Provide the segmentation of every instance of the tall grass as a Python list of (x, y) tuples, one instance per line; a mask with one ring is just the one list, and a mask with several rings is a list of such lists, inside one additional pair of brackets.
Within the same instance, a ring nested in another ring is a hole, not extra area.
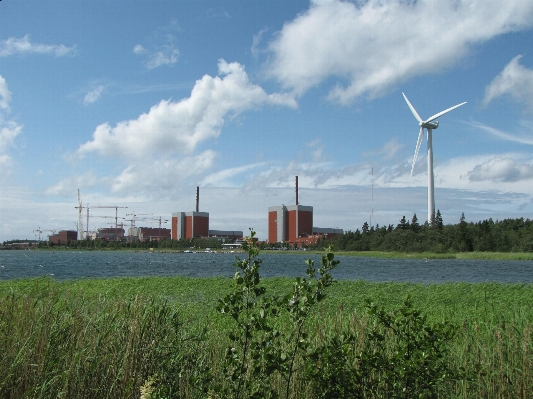
[(163, 301), (152, 298), (132, 297), (127, 299), (108, 296), (102, 296), (86, 299), (68, 291), (61, 292), (52, 285), (25, 295), (13, 292), (3, 297), (0, 303), (0, 398), (49, 398), (54, 397), (77, 398), (137, 398), (142, 384), (152, 375), (173, 375), (173, 381), (167, 381), (176, 393), (180, 391), (180, 372), (188, 364), (199, 359), (191, 356), (202, 341), (194, 339), (195, 329), (187, 330), (176, 312)]
[[(160, 387), (165, 387), (168, 397), (194, 398), (206, 397), (206, 393), (200, 391), (198, 382), (206, 368), (210, 369), (214, 384), (223, 380), (221, 367), (229, 324), (214, 310), (216, 301), (231, 290), (231, 280), (220, 278), (199, 279), (182, 277), (162, 278), (157, 277), (69, 281), (60, 283), (47, 279), (0, 281), (0, 398), (140, 398), (140, 387), (152, 377)], [(459, 327), (450, 347), (448, 363), (465, 368), (473, 380), (460, 381), (445, 387), (439, 396), (461, 398), (528, 398), (533, 390), (533, 286), (517, 284), (470, 284), (460, 283), (433, 285), (398, 283), (373, 283), (361, 281), (340, 281), (331, 288), (328, 299), (319, 306), (308, 321), (309, 330), (317, 346), (323, 344), (328, 336), (349, 331), (357, 336), (358, 346), (367, 342), (370, 321), (365, 312), (364, 299), (369, 298), (391, 311), (398, 308), (407, 294), (411, 296), (415, 307), (426, 313), (430, 322), (450, 321)], [(263, 279), (268, 292), (287, 292), (293, 281), (287, 278)], [(311, 397), (298, 372), (293, 384), (294, 397)], [(273, 377), (272, 387), (282, 387), (281, 382)], [(287, 327), (287, 321), (280, 318), (280, 330)]]

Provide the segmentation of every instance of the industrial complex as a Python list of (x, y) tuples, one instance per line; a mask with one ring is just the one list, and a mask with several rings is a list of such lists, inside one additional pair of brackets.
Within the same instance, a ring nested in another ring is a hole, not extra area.
[[(62, 230), (58, 232), (51, 230), (53, 234), (48, 236), (49, 242), (60, 245), (71, 241), (89, 239), (102, 239), (108, 241), (158, 241), (164, 239), (172, 239), (176, 240), (202, 238), (215, 238), (228, 245), (241, 243), (243, 239), (243, 231), (227, 230), (209, 230), (209, 212), (200, 212), (199, 208), (200, 196), (199, 187), (196, 187), (196, 209), (192, 211), (180, 211), (172, 213), (170, 223), (170, 229), (162, 227), (163, 223), (170, 222), (160, 217), (155, 217), (151, 214), (142, 214), (129, 213), (131, 225), (126, 232), (123, 223), (119, 223), (118, 213), (119, 206), (95, 206), (83, 205), (80, 193), (78, 189), (78, 204), (77, 208), (79, 212), (78, 231), (72, 230)], [(344, 233), (342, 229), (336, 228), (321, 228), (313, 226), (313, 207), (299, 204), (298, 195), (298, 176), (295, 176), (295, 205), (280, 205), (268, 207), (267, 223), (268, 227), (267, 243), (287, 243), (297, 246), (302, 246), (316, 243), (320, 238), (325, 239)], [(90, 218), (115, 218), (114, 226), (110, 227), (99, 228), (89, 231)], [(90, 213), (90, 209), (115, 208), (115, 216), (99, 216)], [(159, 227), (136, 227), (135, 222), (159, 223)], [(84, 228), (84, 214), (82, 210), (86, 210), (86, 223)], [(39, 233), (39, 241), (41, 232), (40, 228), (33, 233)]]
[(343, 234), (343, 230), (336, 228), (319, 228), (313, 226), (313, 207), (300, 205), (298, 198), (298, 175), (295, 179), (296, 193), (296, 201), (295, 205), (289, 205), (273, 206), (268, 208), (268, 237), (267, 241), (270, 243), (283, 242), (287, 242), (291, 244), (306, 245), (312, 244), (317, 242), (319, 238), (330, 238), (338, 234)]

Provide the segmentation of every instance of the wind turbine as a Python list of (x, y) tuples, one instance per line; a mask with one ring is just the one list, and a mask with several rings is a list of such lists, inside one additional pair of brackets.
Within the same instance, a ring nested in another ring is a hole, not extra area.
[(425, 121), (421, 118), (404, 93), (402, 92), (404, 98), (413, 114), (419, 123), (420, 129), (412, 165), (411, 176), (412, 176), (417, 157), (423, 137), (423, 132), (425, 128), (427, 131), (427, 153), (428, 175), (428, 223), (432, 225), (435, 212), (434, 187), (433, 160), (432, 137), (432, 130), (437, 129), (439, 125), (438, 118), (451, 111), (467, 103), (464, 102), (449, 108), (434, 115)]

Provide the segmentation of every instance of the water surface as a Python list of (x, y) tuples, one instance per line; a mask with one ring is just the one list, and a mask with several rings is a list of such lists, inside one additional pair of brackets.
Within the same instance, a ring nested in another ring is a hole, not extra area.
[[(0, 252), (0, 280), (49, 276), (58, 280), (93, 278), (155, 276), (185, 276), (196, 277), (233, 276), (235, 269), (236, 254), (228, 253), (180, 253), (89, 251), (47, 251), (14, 250)], [(533, 261), (440, 259), (436, 260), (412, 259), (386, 259), (365, 257), (335, 256), (342, 262), (332, 273), (333, 277), (340, 280), (363, 280), (379, 282), (418, 282), (425, 283), (472, 282), (533, 283)], [(260, 254), (262, 260), (261, 275), (265, 277), (282, 276), (293, 277), (306, 275), (306, 258), (314, 259), (317, 268), (320, 264), (320, 255), (312, 254), (269, 254)]]

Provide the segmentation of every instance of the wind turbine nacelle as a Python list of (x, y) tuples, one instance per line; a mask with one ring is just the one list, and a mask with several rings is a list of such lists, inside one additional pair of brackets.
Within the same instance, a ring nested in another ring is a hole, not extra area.
[(430, 122), (426, 122), (421, 125), (421, 127), (428, 129), (437, 129), (439, 125), (439, 122), (437, 121), (432, 121)]

